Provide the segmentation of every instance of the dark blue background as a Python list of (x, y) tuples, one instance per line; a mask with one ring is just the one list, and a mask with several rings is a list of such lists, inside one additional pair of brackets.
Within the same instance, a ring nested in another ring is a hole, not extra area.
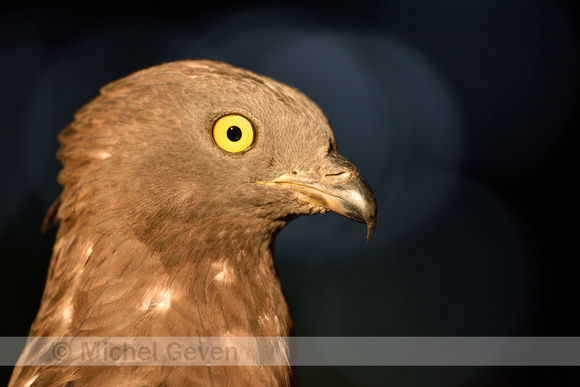
[[(55, 179), (61, 165), (55, 159), (57, 133), (70, 121), (75, 111), (98, 94), (99, 87), (139, 69), (164, 62), (187, 58), (214, 58), (261, 73), (298, 87), (320, 105), (332, 122), (341, 153), (356, 164), (375, 191), (379, 204), (379, 224), (372, 242), (365, 245), (365, 227), (333, 214), (297, 219), (282, 232), (276, 244), (277, 264), (295, 319), (298, 336), (527, 336), (580, 336), (577, 226), (578, 176), (578, 4), (572, 1), (525, 0), (439, 1), (302, 1), (269, 3), (187, 3), (191, 6), (170, 11), (158, 5), (117, 3), (115, 8), (99, 5), (51, 6), (38, 3), (6, 7), (0, 16), (0, 235), (1, 336), (25, 336), (38, 308), (56, 230), (42, 236), (39, 231), (44, 214), (61, 190)], [(310, 368), (301, 369), (303, 385), (398, 386), (580, 385), (580, 371), (576, 368), (421, 368), (406, 367)], [(11, 369), (4, 368), (0, 382), (7, 380)]]

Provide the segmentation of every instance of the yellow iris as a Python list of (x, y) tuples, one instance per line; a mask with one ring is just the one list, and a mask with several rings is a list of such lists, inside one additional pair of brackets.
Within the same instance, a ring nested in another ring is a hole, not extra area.
[(213, 124), (213, 138), (217, 146), (229, 153), (239, 153), (245, 151), (253, 144), (255, 135), (252, 123), (246, 118), (237, 114), (230, 114), (220, 118)]

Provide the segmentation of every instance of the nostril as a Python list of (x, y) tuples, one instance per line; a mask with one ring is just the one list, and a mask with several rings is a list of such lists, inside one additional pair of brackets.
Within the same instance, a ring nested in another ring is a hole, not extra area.
[(349, 171), (342, 171), (340, 172), (332, 173), (328, 173), (324, 175), (324, 179), (331, 182), (345, 182), (353, 179), (355, 175), (355, 172)]
[(334, 173), (329, 173), (325, 174), (325, 177), (332, 176), (338, 176), (350, 173), (351, 172), (338, 172)]

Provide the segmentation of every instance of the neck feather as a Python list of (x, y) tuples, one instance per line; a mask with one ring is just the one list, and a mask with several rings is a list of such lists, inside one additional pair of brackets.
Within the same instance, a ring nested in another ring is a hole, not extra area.
[(57, 236), (45, 292), (39, 313), (31, 331), (32, 335), (141, 336), (287, 336), (291, 329), (291, 319), (274, 266), (272, 252), (273, 239), (284, 222), (277, 224), (260, 219), (244, 219), (234, 223), (216, 218), (202, 224), (158, 224), (137, 235), (130, 227), (115, 227), (114, 231), (101, 228), (90, 222), (79, 224), (63, 219)]

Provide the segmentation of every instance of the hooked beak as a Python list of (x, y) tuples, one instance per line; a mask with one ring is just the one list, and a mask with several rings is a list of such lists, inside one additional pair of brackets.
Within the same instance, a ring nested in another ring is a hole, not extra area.
[(289, 189), (295, 192), (299, 200), (316, 205), (367, 225), (367, 244), (370, 240), (376, 227), (378, 214), (376, 198), (369, 184), (362, 178), (353, 164), (337, 153), (331, 152), (319, 169), (313, 172), (295, 171), (291, 173), (286, 173), (270, 181), (256, 183)]

